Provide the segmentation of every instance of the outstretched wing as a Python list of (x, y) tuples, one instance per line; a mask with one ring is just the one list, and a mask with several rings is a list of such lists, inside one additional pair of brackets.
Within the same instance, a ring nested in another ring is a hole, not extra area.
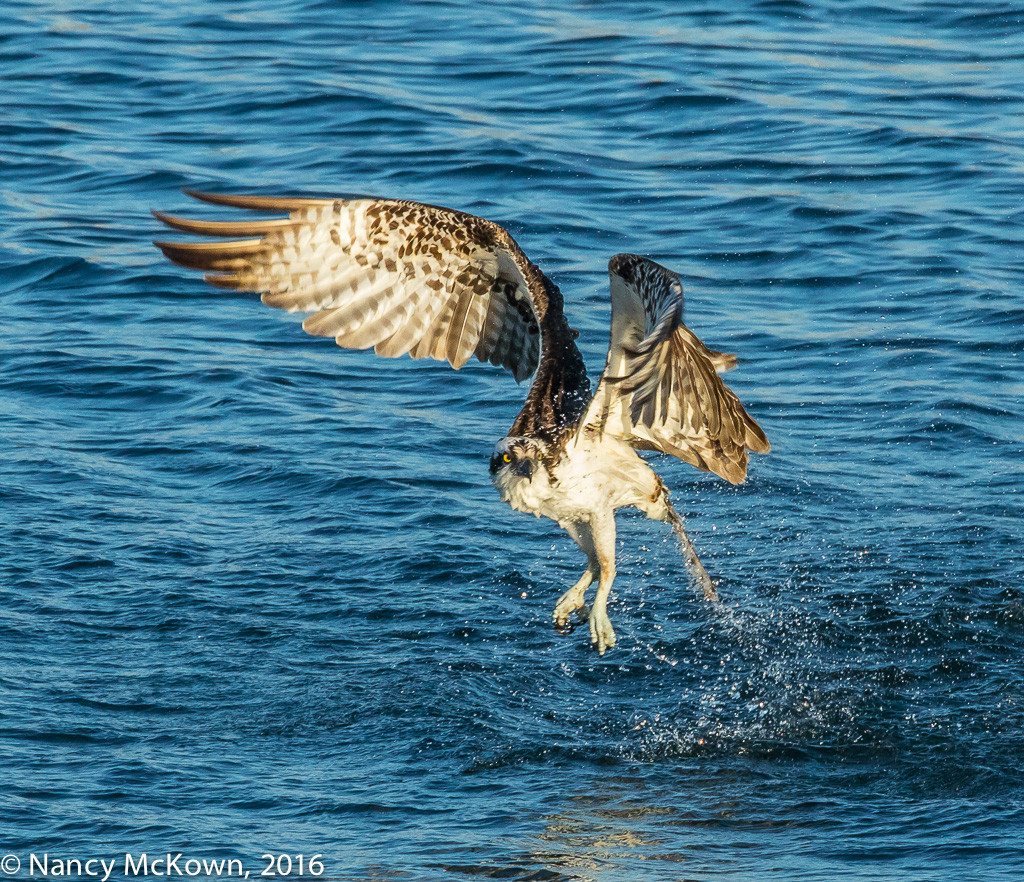
[(472, 357), (507, 368), (519, 382), (535, 372), (540, 358), (540, 326), (548, 305), (540, 274), (503, 227), (470, 214), (408, 201), (363, 199), (342, 200), (213, 195), (190, 192), (189, 196), (214, 204), (261, 211), (288, 211), (287, 218), (234, 222), (196, 221), (153, 212), (160, 221), (175, 229), (228, 241), (202, 242), (155, 242), (165, 255), (177, 264), (207, 271), (206, 280), (215, 286), (260, 293), (264, 304), (287, 310), (313, 312), (302, 324), (309, 334), (334, 337), (339, 346), (355, 349), (374, 348), (379, 356), (445, 359), (457, 370)]
[(671, 454), (703, 470), (711, 471), (733, 483), (741, 483), (746, 477), (747, 449), (764, 454), (771, 448), (764, 434), (716, 372), (735, 366), (735, 357), (709, 350), (683, 322), (683, 291), (678, 275), (656, 263), (636, 255), (622, 254), (613, 257), (609, 265), (612, 303), (611, 340), (604, 374), (581, 427), (612, 433), (639, 449), (652, 449)]

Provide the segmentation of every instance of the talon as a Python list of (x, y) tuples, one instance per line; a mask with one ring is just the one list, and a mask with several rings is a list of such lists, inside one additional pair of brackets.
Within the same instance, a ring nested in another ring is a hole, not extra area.
[(577, 628), (579, 623), (564, 620), (560, 621), (555, 621), (554, 626), (556, 632), (562, 635), (569, 635)]
[(556, 629), (562, 630), (569, 628), (569, 618), (571, 614), (584, 607), (584, 591), (578, 587), (573, 587), (564, 594), (557, 603), (553, 613), (553, 621)]
[(557, 607), (553, 619), (555, 630), (562, 634), (567, 635), (572, 633), (575, 629), (588, 620), (589, 614), (589, 609), (585, 604), (581, 604), (579, 607), (560, 616), (559, 617)]
[(601, 657), (608, 650), (614, 647), (616, 643), (616, 635), (609, 619), (605, 611), (595, 607), (591, 612), (589, 619), (591, 639), (591, 643), (596, 646)]

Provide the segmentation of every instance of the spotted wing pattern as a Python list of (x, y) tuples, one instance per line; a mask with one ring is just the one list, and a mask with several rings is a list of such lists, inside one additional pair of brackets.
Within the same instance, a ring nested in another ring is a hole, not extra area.
[(307, 199), (189, 193), (202, 201), (246, 210), (288, 212), (287, 218), (234, 222), (190, 220), (154, 211), (156, 217), (171, 228), (219, 239), (212, 242), (156, 242), (166, 256), (180, 265), (205, 270), (207, 281), (218, 287), (258, 292), (265, 304), (290, 311), (312, 312), (302, 325), (309, 334), (334, 337), (339, 346), (355, 349), (373, 348), (380, 356), (444, 359), (458, 370), (472, 357), (507, 368), (519, 382), (535, 372), (540, 358), (540, 326), (548, 301), (536, 282), (540, 275), (512, 238), (500, 225), (457, 211), (408, 201), (364, 199)]
[(717, 374), (735, 365), (735, 357), (709, 350), (683, 322), (683, 290), (677, 274), (651, 261), (634, 255), (619, 254), (609, 262), (612, 303), (611, 339), (605, 372), (581, 426), (615, 434), (636, 448), (658, 450), (675, 456), (703, 470), (711, 471), (733, 483), (740, 483), (746, 478), (747, 450), (765, 453), (771, 449), (764, 433)]

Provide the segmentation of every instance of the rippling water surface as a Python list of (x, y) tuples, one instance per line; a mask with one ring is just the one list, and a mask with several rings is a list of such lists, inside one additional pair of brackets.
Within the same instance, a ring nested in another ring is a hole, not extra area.
[[(1024, 300), (1024, 8), (1014, 3), (772, 1), (743, 3), (197, 2), (7, 2), (0, 13), (0, 779), (0, 853), (66, 857), (159, 853), (241, 858), (257, 876), (262, 853), (320, 854), (331, 879), (714, 880), (1024, 879)], [(555, 525), (510, 512), (489, 487), (486, 458), (515, 415), (525, 390), (477, 362), (463, 370), (342, 351), (246, 296), (212, 290), (160, 258), (149, 208), (185, 211), (184, 186), (232, 192), (396, 195), (457, 207), (500, 220), (561, 287), (593, 373), (602, 365), (608, 325), (607, 259), (618, 250), (645, 253), (684, 273), (690, 323), (709, 344), (743, 357), (730, 381), (775, 445), (737, 488), (666, 457), (657, 462), (725, 599), (721, 609), (699, 602), (667, 530), (623, 515), (612, 612), (621, 644), (604, 657), (548, 626), (552, 604), (582, 566), (578, 551)]]

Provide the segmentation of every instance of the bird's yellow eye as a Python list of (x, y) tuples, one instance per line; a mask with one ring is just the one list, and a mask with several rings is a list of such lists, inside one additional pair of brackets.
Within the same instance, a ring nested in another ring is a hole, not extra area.
[(504, 453), (502, 458), (504, 463), (509, 463), (512, 461), (512, 457), (508, 453)]

